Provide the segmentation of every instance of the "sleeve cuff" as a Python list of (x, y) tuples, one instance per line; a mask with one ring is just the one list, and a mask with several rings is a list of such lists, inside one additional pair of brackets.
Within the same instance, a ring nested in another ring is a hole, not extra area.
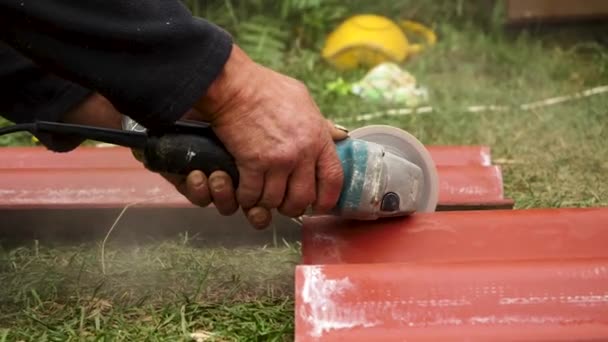
[[(84, 100), (93, 93), (91, 90), (86, 89), (74, 84), (67, 84), (63, 90), (36, 115), (36, 120), (41, 121), (60, 122), (64, 114)], [(55, 152), (68, 152), (75, 149), (87, 139), (61, 134), (53, 134), (39, 133), (34, 135), (45, 147)]]
[[(171, 100), (157, 110), (145, 116), (139, 123), (151, 130), (156, 129), (160, 129), (164, 126), (172, 124), (183, 117), (207, 91), (208, 89), (222, 71), (232, 51), (233, 43), (233, 39), (231, 35), (221, 28), (205, 21), (205, 25), (210, 25), (214, 27), (213, 40), (209, 43), (201, 47), (198, 61), (192, 69), (192, 77), (187, 78), (184, 82), (177, 86), (175, 91), (166, 97)], [(203, 19), (195, 18), (195, 20), (204, 21)]]

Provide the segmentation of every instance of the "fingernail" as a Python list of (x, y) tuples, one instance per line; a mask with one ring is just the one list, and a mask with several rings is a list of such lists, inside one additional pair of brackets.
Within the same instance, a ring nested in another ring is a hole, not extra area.
[(204, 181), (203, 175), (199, 172), (195, 172), (190, 175), (191, 180), (192, 184), (194, 187), (199, 187), (203, 185)]
[(334, 124), (335, 128), (336, 128), (347, 133), (349, 133), (349, 130), (346, 128), (338, 124)]
[(248, 212), (248, 217), (251, 223), (257, 228), (264, 228), (268, 223), (268, 217), (267, 212), (265, 209), (261, 208), (253, 208)]
[(217, 192), (221, 192), (225, 187), (226, 182), (225, 181), (223, 178), (219, 177), (212, 177), (210, 180), (210, 184), (212, 191)]

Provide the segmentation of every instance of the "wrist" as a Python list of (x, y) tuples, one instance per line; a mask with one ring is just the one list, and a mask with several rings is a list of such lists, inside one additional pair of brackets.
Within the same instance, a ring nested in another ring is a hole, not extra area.
[(93, 93), (62, 116), (61, 121), (68, 123), (77, 124), (116, 129), (121, 129), (122, 114), (111, 104), (111, 102), (101, 95), (97, 93)]
[(258, 66), (255, 62), (248, 57), (245, 52), (234, 44), (231, 53), (222, 70), (203, 96), (197, 102), (194, 107), (200, 116), (199, 120), (212, 123), (216, 121), (223, 113), (230, 112), (233, 104), (242, 102), (238, 99), (246, 98), (250, 98), (255, 94), (255, 89), (251, 85), (252, 75)]

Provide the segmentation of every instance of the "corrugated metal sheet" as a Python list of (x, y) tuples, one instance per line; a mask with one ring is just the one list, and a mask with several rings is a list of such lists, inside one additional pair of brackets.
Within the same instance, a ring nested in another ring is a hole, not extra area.
[(453, 265), (447, 264), (373, 264), (298, 266), (296, 272), (297, 303), (296, 308), (296, 341), (561, 341), (608, 341), (608, 263), (604, 260), (552, 261), (529, 261), (521, 263), (506, 262), (482, 264), (478, 263)]
[[(39, 147), (20, 147), (2, 148), (0, 152), (4, 156), (0, 161), (0, 169), (29, 168), (57, 169), (72, 168), (140, 168), (141, 164), (133, 158), (130, 150), (122, 147), (106, 147), (102, 148), (83, 146), (68, 153), (55, 153)], [(485, 146), (428, 146), (433, 159), (437, 165), (452, 166), (474, 165), (485, 166), (491, 166), (491, 150)]]
[[(9, 208), (60, 208), (121, 207), (134, 202), (142, 202), (140, 206), (167, 207), (190, 207), (189, 203), (169, 184), (158, 175), (150, 172), (134, 159), (128, 149), (120, 148), (81, 148), (69, 153), (53, 153), (41, 148), (5, 148), (0, 151), (0, 207)], [(488, 165), (490, 159), (489, 150), (484, 147), (430, 147), (436, 160), (440, 176), (440, 209), (459, 208), (479, 208), (512, 207), (512, 201), (504, 198), (501, 170), (496, 166)]]
[(315, 265), (324, 264), (425, 262), (441, 263), (452, 262), (522, 261), (539, 259), (608, 258), (608, 208), (588, 208), (584, 209), (547, 209), (439, 212), (426, 214), (419, 213), (410, 217), (369, 222), (343, 220), (331, 217), (306, 218), (302, 229), (302, 243), (303, 263)]
[(540, 341), (603, 341), (608, 339), (608, 208), (572, 209), (449, 212), (415, 215), (410, 218), (369, 222), (353, 222), (330, 218), (307, 219), (303, 228), (303, 264), (296, 269), (296, 341), (512, 341), (517, 340)]
[[(302, 229), (303, 264), (296, 267), (296, 341), (359, 341), (532, 340), (537, 341), (608, 340), (608, 208), (584, 209), (451, 211), (369, 222), (349, 221), (328, 217), (307, 218)], [(209, 238), (232, 241), (241, 229), (251, 233), (237, 242), (245, 245), (251, 240), (266, 243), (277, 236), (254, 234), (241, 216), (222, 219), (211, 209), (196, 210), (161, 177), (146, 170), (123, 148), (81, 148), (68, 154), (55, 154), (40, 148), (5, 148), (0, 151), (0, 209), (3, 214), (2, 235), (26, 231), (38, 237), (76, 227), (87, 230), (108, 227), (115, 217), (117, 209), (134, 202), (145, 201), (142, 205), (154, 208), (134, 208), (125, 218), (126, 232), (139, 230), (145, 233), (154, 227), (165, 229), (178, 219), (182, 225), (200, 226), (203, 221)], [(487, 147), (446, 147), (428, 147), (439, 169), (441, 188), (441, 209), (512, 208), (513, 201), (504, 198), (501, 169), (493, 164)], [(281, 223), (286, 236), (296, 234), (299, 229), (288, 221)]]

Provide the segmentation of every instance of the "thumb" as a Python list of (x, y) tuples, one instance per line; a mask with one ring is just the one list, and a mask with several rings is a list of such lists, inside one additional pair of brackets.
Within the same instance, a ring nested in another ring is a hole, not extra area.
[(338, 141), (346, 139), (348, 136), (348, 130), (344, 127), (334, 123), (328, 119), (327, 118), (327, 123), (328, 123), (332, 138), (334, 141)]

